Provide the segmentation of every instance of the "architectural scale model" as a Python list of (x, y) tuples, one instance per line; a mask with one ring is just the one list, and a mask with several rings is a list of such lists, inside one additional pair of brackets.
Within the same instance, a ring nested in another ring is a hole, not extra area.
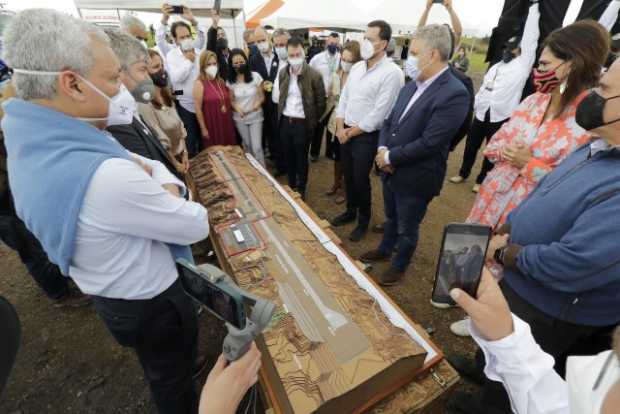
[(317, 412), (352, 412), (364, 407), (378, 395), (386, 397), (407, 381), (424, 363), (427, 352), (403, 330), (393, 325), (374, 298), (362, 289), (301, 219), (293, 206), (264, 174), (251, 163), (239, 147), (214, 147), (202, 153), (191, 161), (190, 176), (197, 198), (207, 207), (212, 228), (211, 237), (222, 265), (235, 279), (240, 287), (276, 303), (279, 307), (271, 326), (263, 335), (264, 370), (270, 384), (267, 391), (278, 407), (277, 412), (302, 414)]

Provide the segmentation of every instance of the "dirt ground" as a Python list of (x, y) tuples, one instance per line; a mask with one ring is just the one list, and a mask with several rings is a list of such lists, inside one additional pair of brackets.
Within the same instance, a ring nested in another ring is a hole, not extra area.
[[(91, 307), (77, 310), (61, 310), (54, 308), (33, 282), (15, 253), (2, 244), (0, 248), (0, 293), (15, 305), (22, 324), (22, 341), (16, 365), (0, 403), (0, 413), (14, 414), (46, 413), (154, 413), (148, 389), (143, 380), (141, 368), (132, 352), (117, 345)], [(463, 221), (474, 200), (470, 181), (462, 185), (445, 184), (443, 192), (430, 206), (422, 227), (417, 252), (402, 284), (386, 289), (388, 293), (412, 319), (433, 331), (432, 338), (446, 354), (457, 352), (471, 353), (475, 349), (471, 339), (457, 338), (449, 332), (449, 324), (462, 316), (461, 310), (438, 311), (431, 307), (429, 300), (443, 228), (446, 223)], [(333, 163), (324, 157), (312, 165), (307, 203), (323, 218), (330, 218), (344, 210), (334, 204), (332, 198), (324, 195), (331, 184)], [(211, 316), (202, 314), (200, 346), (213, 362), (219, 353), (224, 333), (220, 323)], [(352, 229), (350, 225), (335, 229), (353, 258), (377, 246), (382, 236), (370, 233), (361, 243), (350, 243), (347, 237)], [(382, 222), (383, 213), (380, 180), (373, 175), (373, 224)], [(451, 156), (447, 177), (457, 174), (464, 145), (464, 141)], [(387, 265), (379, 265), (372, 272), (381, 272)]]

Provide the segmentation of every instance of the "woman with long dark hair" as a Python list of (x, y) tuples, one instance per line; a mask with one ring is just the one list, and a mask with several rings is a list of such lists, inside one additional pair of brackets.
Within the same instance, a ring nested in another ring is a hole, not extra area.
[(230, 54), (229, 61), (229, 72), (228, 87), (231, 93), (231, 102), (233, 110), (233, 117), (238, 132), (242, 139), (244, 150), (252, 155), (263, 165), (265, 164), (262, 142), (263, 111), (262, 105), (266, 99), (262, 85), (263, 80), (259, 73), (250, 71), (247, 57), (244, 51), (240, 49), (233, 49)]
[[(588, 93), (589, 89), (597, 85), (609, 50), (610, 36), (601, 24), (588, 20), (583, 20), (552, 32), (546, 40), (538, 65), (533, 74), (537, 92), (526, 98), (513, 113), (509, 121), (491, 138), (484, 154), (494, 165), (481, 186), (467, 221), (487, 225), (496, 230), (504, 224), (508, 216), (530, 193), (542, 178), (577, 148), (589, 141), (591, 136), (575, 122), (576, 107)], [(456, 335), (468, 336), (467, 323), (457, 322), (450, 327)], [(491, 269), (498, 276), (497, 267), (492, 265)]]
[(187, 136), (186, 129), (175, 108), (171, 89), (167, 73), (164, 68), (162, 59), (160, 55), (156, 50), (148, 49), (149, 59), (149, 64), (148, 68), (149, 74), (155, 86), (155, 92), (150, 103), (146, 104), (138, 103), (139, 112), (144, 121), (156, 134), (162, 145), (168, 152), (177, 170), (181, 173), (185, 174), (189, 166), (188, 155), (185, 141)]

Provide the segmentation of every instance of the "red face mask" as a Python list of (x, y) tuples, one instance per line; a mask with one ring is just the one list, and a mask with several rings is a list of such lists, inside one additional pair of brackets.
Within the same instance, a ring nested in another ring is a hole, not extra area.
[(542, 72), (535, 68), (533, 70), (533, 82), (536, 88), (537, 92), (546, 93), (551, 93), (555, 88), (561, 84), (561, 81), (557, 77), (557, 70), (560, 66), (564, 64), (563, 62), (554, 69)]

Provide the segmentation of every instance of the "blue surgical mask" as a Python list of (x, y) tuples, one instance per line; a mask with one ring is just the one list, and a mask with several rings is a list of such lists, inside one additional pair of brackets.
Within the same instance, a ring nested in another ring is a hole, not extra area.
[(418, 58), (414, 56), (410, 55), (409, 55), (406, 61), (405, 66), (405, 74), (410, 78), (413, 80), (416, 80), (419, 74), (418, 62)]

